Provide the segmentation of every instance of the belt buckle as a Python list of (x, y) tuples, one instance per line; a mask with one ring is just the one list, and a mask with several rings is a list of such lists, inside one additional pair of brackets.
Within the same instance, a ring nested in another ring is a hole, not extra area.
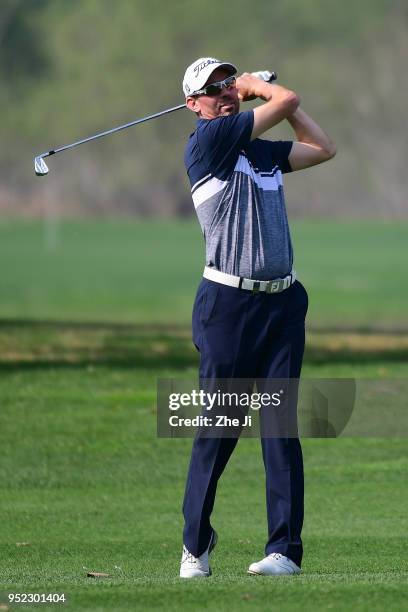
[(259, 292), (260, 288), (260, 281), (254, 281), (253, 284), (252, 293), (255, 294)]
[(270, 294), (271, 293), (277, 293), (282, 291), (282, 283), (285, 281), (282, 279), (278, 279), (276, 280), (272, 280), (267, 282), (266, 288), (265, 291)]

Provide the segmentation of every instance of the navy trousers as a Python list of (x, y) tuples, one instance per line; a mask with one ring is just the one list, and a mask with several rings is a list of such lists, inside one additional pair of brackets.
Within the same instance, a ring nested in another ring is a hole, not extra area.
[[(304, 351), (305, 333), (304, 325), (308, 304), (307, 292), (298, 280), (284, 292), (276, 294), (256, 293), (223, 285), (203, 278), (199, 286), (193, 310), (193, 340), (200, 353), (200, 379), (223, 378), (299, 378)], [(304, 508), (303, 504), (304, 494), (303, 460), (300, 442), (297, 437), (283, 438), (261, 437), (262, 452), (266, 476), (266, 501), (268, 525), (268, 539), (265, 549), (266, 555), (277, 552), (289, 557), (300, 567), (303, 553), (301, 537)], [(185, 522), (183, 537), (185, 546), (197, 558), (208, 548), (212, 532), (210, 519), (214, 504), (218, 481), (237, 443), (237, 438), (216, 438), (197, 435), (194, 441), (186, 485), (183, 507)]]

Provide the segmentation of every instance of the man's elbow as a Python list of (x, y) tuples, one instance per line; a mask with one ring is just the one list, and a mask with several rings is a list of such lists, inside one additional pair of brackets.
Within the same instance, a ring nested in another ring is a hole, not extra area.
[(337, 148), (335, 144), (331, 142), (329, 145), (324, 148), (324, 150), (325, 156), (327, 161), (335, 157), (335, 156), (337, 152)]

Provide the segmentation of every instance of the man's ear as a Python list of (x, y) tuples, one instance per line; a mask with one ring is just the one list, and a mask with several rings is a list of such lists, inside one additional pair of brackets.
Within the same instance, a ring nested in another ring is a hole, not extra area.
[(199, 113), (200, 111), (200, 106), (199, 102), (197, 98), (192, 96), (190, 96), (186, 98), (186, 104), (187, 108), (195, 113)]

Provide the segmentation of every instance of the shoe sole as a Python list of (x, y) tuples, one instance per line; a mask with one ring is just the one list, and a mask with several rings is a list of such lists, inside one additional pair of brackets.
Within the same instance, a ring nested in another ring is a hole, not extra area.
[(209, 573), (204, 573), (200, 575), (190, 576), (181, 576), (180, 574), (179, 578), (184, 579), (193, 579), (191, 580), (206, 578), (210, 577), (212, 573), (210, 569)]
[(299, 572), (290, 572), (279, 574), (265, 574), (257, 572), (251, 570), (247, 570), (247, 574), (257, 576), (270, 576), (289, 575), (298, 575), (301, 573)]

